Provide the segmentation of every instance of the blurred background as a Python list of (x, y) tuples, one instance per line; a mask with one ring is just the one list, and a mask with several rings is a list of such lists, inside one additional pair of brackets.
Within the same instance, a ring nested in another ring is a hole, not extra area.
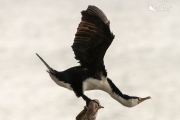
[(81, 19), (81, 11), (86, 9), (90, 5), (95, 5), (104, 11), (111, 23), (111, 29), (115, 35), (115, 39), (105, 55), (105, 64), (108, 71), (108, 75), (124, 94), (144, 97), (149, 96), (153, 98), (135, 107), (131, 108), (126, 108), (111, 98), (107, 93), (100, 91), (89, 91), (85, 93), (92, 99), (98, 99), (105, 108), (100, 110), (96, 120), (131, 120), (179, 120), (180, 102), (179, 92), (180, 88), (180, 21), (179, 11), (180, 1), (176, 0), (141, 0), (137, 1), (129, 0), (105, 0), (101, 1), (87, 0), (78, 0), (74, 1), (70, 0), (0, 0), (0, 92), (0, 120), (73, 120), (79, 112), (83, 109), (85, 102), (80, 98), (78, 99), (73, 92), (58, 86), (52, 81), (46, 72), (46, 68), (35, 54), (37, 52), (55, 69), (60, 71), (79, 64), (74, 58), (74, 54), (71, 48), (76, 30)]

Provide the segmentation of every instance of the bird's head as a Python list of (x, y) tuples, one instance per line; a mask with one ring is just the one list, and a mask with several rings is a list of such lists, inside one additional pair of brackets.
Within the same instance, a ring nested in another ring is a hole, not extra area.
[(149, 96), (144, 98), (138, 97), (131, 97), (128, 99), (128, 103), (125, 105), (128, 107), (133, 107), (144, 101), (148, 99), (151, 99), (151, 97)]

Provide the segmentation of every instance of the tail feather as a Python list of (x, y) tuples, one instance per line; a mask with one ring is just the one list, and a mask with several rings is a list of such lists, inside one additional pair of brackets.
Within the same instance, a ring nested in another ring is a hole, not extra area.
[(45, 65), (48, 69), (50, 71), (46, 71), (51, 73), (54, 74), (55, 74), (55, 70), (52, 69), (40, 56), (36, 53), (36, 54)]

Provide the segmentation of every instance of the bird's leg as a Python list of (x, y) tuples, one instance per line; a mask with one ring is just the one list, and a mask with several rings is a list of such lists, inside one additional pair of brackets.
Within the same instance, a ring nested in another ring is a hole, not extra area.
[(86, 107), (90, 101), (93, 101), (85, 95), (84, 94), (81, 96), (86, 102)]
[[(99, 106), (100, 104), (99, 105), (99, 101), (95, 100), (92, 100), (85, 95), (84, 94), (81, 96), (86, 102), (86, 107), (89, 103), (89, 102), (93, 101), (97, 103)], [(102, 105), (101, 107), (103, 108)]]

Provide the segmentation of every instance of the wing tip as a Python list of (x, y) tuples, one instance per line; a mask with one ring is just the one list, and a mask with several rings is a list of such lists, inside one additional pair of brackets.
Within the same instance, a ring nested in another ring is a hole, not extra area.
[(103, 11), (97, 7), (93, 5), (88, 5), (88, 7), (85, 12), (86, 12), (91, 15), (93, 15), (97, 17), (103, 21), (105, 23), (103, 24), (109, 25), (110, 23), (110, 22), (107, 18)]

